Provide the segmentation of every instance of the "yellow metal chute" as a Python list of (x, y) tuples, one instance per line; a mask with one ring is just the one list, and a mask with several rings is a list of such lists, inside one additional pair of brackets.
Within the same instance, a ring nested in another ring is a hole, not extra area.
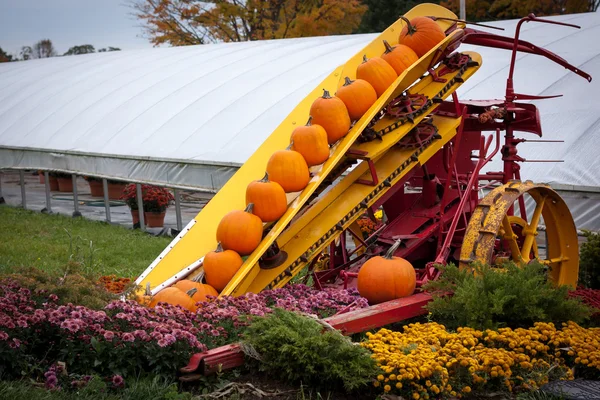
[[(257, 292), (266, 288), (280, 287), (296, 274), (329, 243), (336, 238), (338, 230), (348, 228), (360, 214), (357, 209), (370, 205), (385, 193), (388, 187), (416, 166), (425, 162), (456, 134), (461, 118), (433, 117), (439, 135), (426, 149), (417, 151), (396, 149), (392, 147), (436, 107), (436, 103), (429, 104), (427, 112), (399, 127), (380, 140), (359, 144), (356, 140), (374, 117), (392, 100), (410, 88), (410, 92), (443, 99), (450, 95), (477, 70), (482, 61), (478, 53), (466, 52), (474, 62), (467, 68), (445, 74), (443, 83), (435, 80), (426, 72), (440, 61), (440, 56), (446, 48), (455, 44), (462, 33), (463, 26), (459, 23), (436, 48), (432, 49), (402, 74), (395, 81), (360, 120), (356, 122), (347, 135), (332, 147), (330, 157), (323, 165), (311, 168), (313, 176), (309, 184), (302, 192), (288, 195), (289, 205), (286, 214), (272, 225), (259, 246), (245, 261), (241, 268), (221, 294), (239, 295), (249, 291)], [(327, 77), (293, 110), (226, 184), (135, 282), (143, 288), (149, 282), (154, 293), (187, 275), (197, 276), (202, 270), (197, 268), (205, 254), (218, 246), (215, 235), (217, 226), (224, 215), (233, 210), (245, 209), (245, 190), (249, 183), (262, 177), (271, 154), (288, 146), (292, 130), (307, 120), (311, 104), (325, 89), (333, 93), (342, 85), (346, 76), (354, 79), (357, 66), (361, 63), (364, 55), (368, 57), (379, 56), (385, 51), (383, 40), (395, 45), (404, 22), (398, 20), (343, 65), (337, 68)], [(315, 192), (320, 186), (346, 158), (349, 150), (363, 154), (362, 159), (373, 161), (380, 182), (387, 182), (383, 188), (356, 183), (362, 178), (367, 179), (370, 175), (366, 161), (360, 164), (323, 196), (314, 199)], [(273, 269), (260, 269), (259, 260), (276, 240), (279, 247), (288, 254), (284, 263)], [(434, 4), (420, 4), (404, 15), (410, 19), (419, 16), (433, 16), (456, 19), (456, 15), (445, 8)], [(447, 30), (454, 23), (444, 20), (437, 20), (442, 29)], [(384, 116), (375, 127), (391, 124), (392, 120)], [(310, 208), (304, 207), (312, 201)]]

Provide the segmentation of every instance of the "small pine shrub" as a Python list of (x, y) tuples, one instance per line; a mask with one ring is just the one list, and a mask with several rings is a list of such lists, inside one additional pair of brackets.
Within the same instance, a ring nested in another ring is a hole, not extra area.
[(568, 298), (568, 286), (555, 287), (546, 277), (546, 265), (535, 262), (519, 267), (513, 263), (507, 263), (502, 270), (482, 265), (474, 265), (475, 274), (467, 270), (461, 270), (454, 265), (438, 266), (442, 271), (440, 278), (427, 284), (424, 288), (433, 294), (433, 301), (426, 306), (431, 314), (431, 319), (444, 325), (450, 329), (466, 326), (481, 330), (497, 328), (507, 326), (512, 328), (533, 326), (534, 322), (561, 322), (572, 321), (581, 323), (591, 316), (591, 310), (577, 299)]
[(580, 246), (579, 284), (587, 288), (594, 289), (600, 289), (600, 234), (587, 231), (584, 232), (587, 241)]
[(277, 308), (268, 316), (254, 320), (243, 335), (242, 346), (248, 356), (259, 358), (258, 368), (278, 378), (294, 384), (300, 383), (317, 389), (324, 388), (330, 390), (340, 388), (350, 392), (366, 386), (378, 374), (376, 364), (367, 350), (353, 343), (337, 331), (327, 329), (314, 319), (281, 309)]

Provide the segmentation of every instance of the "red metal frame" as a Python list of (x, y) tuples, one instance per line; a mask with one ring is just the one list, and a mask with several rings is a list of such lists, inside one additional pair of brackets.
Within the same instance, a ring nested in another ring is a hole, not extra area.
[[(393, 255), (409, 260), (417, 270), (417, 288), (438, 276), (433, 264), (457, 261), (463, 235), (472, 211), (478, 204), (480, 190), (496, 183), (503, 183), (520, 178), (520, 162), (546, 162), (550, 160), (526, 160), (518, 155), (517, 145), (527, 140), (513, 136), (516, 130), (542, 136), (539, 112), (535, 105), (514, 102), (518, 100), (545, 99), (558, 96), (535, 96), (516, 93), (512, 84), (517, 51), (541, 55), (590, 81), (591, 77), (556, 54), (519, 39), (521, 25), (526, 22), (548, 23), (579, 28), (577, 26), (538, 18), (531, 14), (518, 22), (514, 38), (506, 37), (466, 28), (444, 52), (436, 54), (430, 68), (430, 73), (438, 62), (447, 57), (462, 43), (512, 50), (505, 100), (460, 101), (454, 92), (451, 100), (440, 103), (435, 113), (443, 116), (462, 117), (456, 136), (420, 168), (416, 168), (387, 191), (368, 212), (373, 218), (373, 210), (382, 206), (389, 220), (366, 239), (360, 238), (351, 230), (343, 231), (337, 245), (334, 240), (330, 247), (328, 269), (314, 272), (314, 260), (309, 267), (308, 277), (312, 277), (316, 289), (333, 286), (348, 288), (356, 285), (357, 272), (368, 256), (383, 254), (397, 239), (402, 239), (402, 244)], [(432, 298), (418, 289), (414, 295), (363, 309), (336, 315), (324, 320), (345, 334), (360, 332), (424, 314), (424, 307)], [(187, 366), (180, 370), (186, 375), (181, 380), (192, 380), (200, 374), (209, 374), (243, 364), (243, 354), (238, 345), (230, 345), (194, 355)], [(377, 171), (372, 161), (359, 152), (348, 152), (348, 156), (368, 162), (372, 181), (362, 180), (358, 183), (378, 185)], [(500, 151), (504, 170), (480, 174), (481, 169)], [(346, 231), (359, 243), (353, 250), (349, 249)], [(488, 155), (494, 136), (483, 137), (486, 131), (495, 132), (495, 149)], [(519, 204), (520, 214), (525, 218), (525, 204), (521, 197)], [(500, 148), (500, 130), (505, 132), (504, 143)], [(435, 82), (446, 82), (442, 77), (431, 75)], [(454, 23), (450, 30), (457, 29)], [(479, 151), (475, 157), (472, 151)]]

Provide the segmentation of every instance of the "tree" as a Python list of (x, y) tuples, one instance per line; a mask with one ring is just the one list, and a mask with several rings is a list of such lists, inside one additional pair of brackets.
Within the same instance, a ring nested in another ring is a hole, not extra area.
[(417, 0), (363, 0), (363, 4), (367, 6), (368, 10), (364, 14), (360, 25), (356, 31), (356, 33), (376, 33), (384, 31), (402, 15), (421, 2)]
[(0, 47), (0, 63), (13, 61), (13, 56), (7, 53)]
[(33, 58), (33, 50), (31, 46), (23, 46), (20, 51), (20, 53), (21, 59), (25, 61)]
[[(492, 20), (515, 19), (521, 18), (533, 12), (537, 16), (557, 15), (593, 11), (598, 8), (599, 0), (466, 0), (466, 6), (467, 20), (479, 21)], [(441, 0), (441, 5), (448, 8), (457, 14), (459, 13), (459, 0)]]
[(97, 51), (100, 52), (106, 52), (117, 51), (121, 51), (121, 49), (116, 47), (109, 46), (108, 48), (102, 48)]
[(51, 39), (43, 39), (36, 43), (33, 48), (33, 54), (34, 58), (47, 58), (55, 56), (56, 52), (52, 43)]
[(128, 0), (136, 16), (145, 22), (145, 31), (151, 42), (157, 45), (165, 43), (173, 45), (189, 45), (223, 41), (227, 42), (351, 33), (358, 27), (362, 16), (367, 8), (360, 0), (211, 0), (207, 1), (193, 0)]
[(95, 49), (93, 45), (87, 44), (85, 45), (80, 45), (71, 47), (67, 52), (63, 54), (64, 56), (73, 55), (86, 54), (95, 52)]

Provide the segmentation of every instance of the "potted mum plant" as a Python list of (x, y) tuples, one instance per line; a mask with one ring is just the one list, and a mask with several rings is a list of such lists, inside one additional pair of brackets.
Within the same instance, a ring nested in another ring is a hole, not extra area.
[(88, 183), (90, 188), (91, 196), (94, 197), (102, 197), (104, 196), (104, 192), (103, 187), (102, 180), (103, 179), (89, 176), (84, 176), (84, 178)]
[(58, 191), (63, 192), (73, 192), (73, 184), (72, 175), (67, 173), (59, 172), (50, 172), (49, 175), (51, 177), (50, 182), (51, 190), (53, 190), (52, 185), (52, 178), (55, 178), (57, 181), (57, 187)]
[[(174, 197), (168, 189), (156, 186), (142, 184), (142, 194), (144, 218), (147, 227), (162, 227), (164, 224), (164, 220), (168, 206), (174, 201)], [(131, 210), (134, 227), (139, 221), (139, 211), (138, 207), (136, 185), (134, 184), (127, 184), (120, 199), (124, 200)]]

